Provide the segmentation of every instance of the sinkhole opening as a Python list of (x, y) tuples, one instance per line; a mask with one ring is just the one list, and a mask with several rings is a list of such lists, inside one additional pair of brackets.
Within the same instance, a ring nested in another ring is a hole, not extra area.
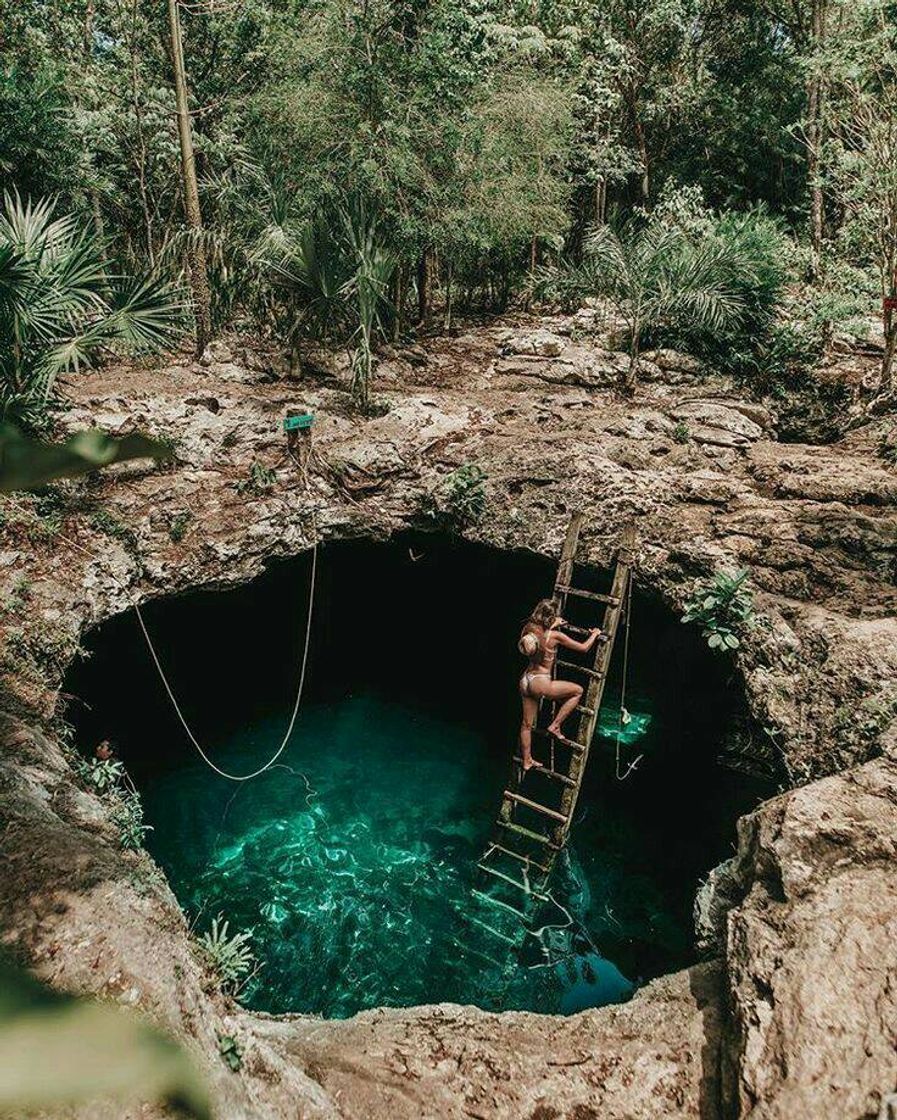
[[(555, 874), (544, 929), (522, 954), (467, 920), (477, 861), (497, 814), (519, 725), (519, 628), (534, 602), (551, 591), (555, 566), (529, 553), (504, 552), (449, 539), (409, 536), (386, 543), (350, 542), (321, 547), (305, 695), (294, 734), (275, 768), (239, 786), (219, 777), (200, 760), (174, 716), (130, 611), (87, 634), (88, 658), (73, 666), (66, 684), (78, 743), (85, 753), (110, 738), (144, 799), (150, 849), (199, 932), (221, 913), (235, 930), (251, 930), (252, 949), (263, 965), (241, 995), (255, 1009), (345, 1017), (365, 1008), (451, 1002), (562, 1014), (626, 999), (640, 983), (694, 961), (692, 905), (699, 880), (734, 848), (734, 821), (770, 791), (716, 764), (721, 744), (742, 714), (730, 667), (656, 598), (635, 588), (621, 770), (643, 755), (625, 781), (618, 780), (616, 755), (622, 650), (618, 646), (570, 842)], [(235, 590), (202, 590), (149, 604), (143, 614), (185, 717), (219, 766), (245, 774), (271, 757), (289, 721), (303, 648), (310, 556), (271, 563), (260, 578)], [(609, 573), (585, 570), (578, 579), (596, 590), (608, 590)], [(582, 603), (570, 620), (597, 624), (595, 608)]]

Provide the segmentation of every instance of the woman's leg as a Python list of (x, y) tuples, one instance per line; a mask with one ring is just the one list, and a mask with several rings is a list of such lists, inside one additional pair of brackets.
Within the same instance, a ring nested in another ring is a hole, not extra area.
[(580, 685), (567, 681), (554, 680), (546, 684), (545, 696), (560, 704), (555, 716), (547, 729), (549, 733), (558, 737), (562, 736), (562, 724), (579, 704), (584, 691)]
[(532, 759), (532, 730), (535, 725), (538, 714), (538, 700), (528, 695), (522, 695), (523, 712), (519, 738), (520, 749), (524, 770), (528, 770), (534, 766), (540, 765)]

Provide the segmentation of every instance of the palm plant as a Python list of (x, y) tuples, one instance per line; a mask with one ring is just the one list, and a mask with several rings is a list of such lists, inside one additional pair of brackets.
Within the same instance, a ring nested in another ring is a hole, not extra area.
[(353, 275), (346, 289), (346, 296), (353, 306), (356, 325), (352, 340), (356, 343), (352, 358), (353, 392), (361, 408), (367, 412), (370, 405), (370, 390), (372, 366), (372, 345), (374, 332), (383, 328), (381, 314), (387, 303), (390, 282), (395, 266), (395, 258), (382, 244), (377, 222), (368, 215), (363, 206), (357, 204), (343, 213), (343, 225), (350, 258), (354, 265)]
[(111, 275), (103, 259), (102, 247), (95, 234), (81, 228), (73, 215), (54, 217), (54, 200), (23, 201), (17, 194), (5, 194), (0, 214), (0, 419), (16, 418), (29, 427), (40, 426), (58, 377), (89, 364), (103, 351), (118, 344), (134, 351), (162, 348), (174, 341), (181, 314), (181, 303), (174, 289), (153, 277), (135, 278)]
[(389, 283), (395, 267), (395, 259), (386, 246), (379, 223), (360, 202), (354, 201), (321, 218), (307, 223), (296, 237), (287, 236), (270, 250), (269, 269), (285, 297), (289, 338), (294, 347), (300, 337), (343, 340), (350, 347), (353, 392), (362, 410), (369, 408), (375, 335), (384, 329), (383, 316), (388, 303)]
[(736, 241), (712, 237), (697, 241), (680, 229), (652, 221), (640, 228), (630, 226), (619, 235), (608, 226), (597, 227), (586, 237), (584, 262), (581, 267), (583, 287), (608, 297), (628, 328), (630, 361), (623, 385), (630, 390), (638, 375), (642, 337), (647, 330), (685, 322), (698, 331), (720, 331), (738, 322), (746, 310), (743, 286), (752, 267), (748, 254), (741, 252)]

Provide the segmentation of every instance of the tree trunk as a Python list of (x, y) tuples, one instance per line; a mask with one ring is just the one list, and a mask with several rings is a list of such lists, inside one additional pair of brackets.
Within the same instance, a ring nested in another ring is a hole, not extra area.
[(642, 203), (647, 206), (650, 193), (650, 180), (649, 161), (646, 138), (643, 126), (637, 112), (637, 107), (633, 104), (634, 126), (637, 145), (642, 165), (642, 171), (640, 181), (640, 190)]
[(417, 273), (418, 305), (418, 319), (421, 324), (425, 323), (429, 315), (430, 293), (430, 267), (429, 250), (423, 249), (418, 262)]
[(606, 179), (602, 176), (597, 181), (595, 185), (595, 221), (596, 225), (604, 225), (606, 221), (606, 212), (607, 184)]
[(825, 89), (822, 69), (818, 55), (825, 45), (826, 33), (827, 0), (813, 0), (812, 13), (813, 24), (812, 45), (814, 60), (807, 90), (808, 118), (806, 133), (807, 147), (807, 171), (810, 194), (810, 241), (811, 255), (808, 279), (815, 283), (821, 278), (824, 229), (824, 198), (821, 180), (821, 155), (823, 140)]
[(394, 279), (394, 312), (392, 338), (394, 342), (398, 343), (400, 339), (403, 325), (403, 315), (405, 295), (405, 277), (403, 265), (399, 263), (396, 268)]
[(196, 355), (201, 355), (211, 336), (211, 301), (207, 270), (203, 231), (190, 116), (181, 27), (177, 0), (168, 0), (172, 61), (174, 73), (184, 204), (189, 236), (187, 253), (196, 325)]
[(452, 326), (453, 302), (453, 271), (451, 259), (446, 266), (446, 284), (445, 299), (444, 322), (444, 330), (450, 331)]
[(623, 390), (628, 394), (633, 393), (638, 377), (640, 365), (640, 327), (635, 323), (632, 328), (632, 336), (630, 346), (630, 358), (629, 365), (622, 378)]
[(884, 320), (885, 340), (885, 349), (882, 362), (881, 385), (882, 390), (890, 391), (894, 386), (894, 376), (895, 356), (897, 356), (897, 315), (892, 311), (886, 311)]

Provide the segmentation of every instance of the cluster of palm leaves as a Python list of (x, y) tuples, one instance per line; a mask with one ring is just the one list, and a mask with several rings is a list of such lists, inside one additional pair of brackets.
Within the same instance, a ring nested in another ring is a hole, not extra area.
[(385, 242), (380, 224), (363, 203), (355, 199), (306, 224), (295, 236), (285, 230), (278, 243), (269, 242), (266, 251), (269, 271), (282, 296), (286, 320), (285, 333), (294, 346), (302, 338), (327, 339), (346, 343), (351, 353), (353, 394), (362, 410), (369, 407), (373, 365), (373, 352), (377, 334), (383, 332), (389, 301), (389, 285), (397, 262)]
[(118, 348), (134, 351), (161, 349), (175, 341), (182, 317), (182, 300), (173, 286), (153, 277), (126, 277), (115, 274), (104, 257), (104, 248), (99, 238), (70, 215), (54, 216), (54, 200), (24, 201), (16, 194), (5, 194), (0, 212), (0, 420), (15, 420), (29, 428), (40, 427), (60, 376), (91, 364), (100, 354)]
[(602, 295), (611, 303), (626, 328), (630, 361), (623, 385), (630, 390), (637, 379), (645, 336), (672, 337), (689, 342), (701, 341), (699, 349), (708, 350), (707, 338), (729, 339), (735, 330), (756, 328), (773, 309), (785, 277), (781, 247), (781, 235), (774, 223), (758, 213), (722, 218), (701, 235), (673, 223), (658, 220), (629, 223), (618, 231), (606, 224), (593, 228), (585, 239), (583, 258), (579, 265), (542, 278), (543, 294), (558, 294), (569, 302), (585, 295)]

